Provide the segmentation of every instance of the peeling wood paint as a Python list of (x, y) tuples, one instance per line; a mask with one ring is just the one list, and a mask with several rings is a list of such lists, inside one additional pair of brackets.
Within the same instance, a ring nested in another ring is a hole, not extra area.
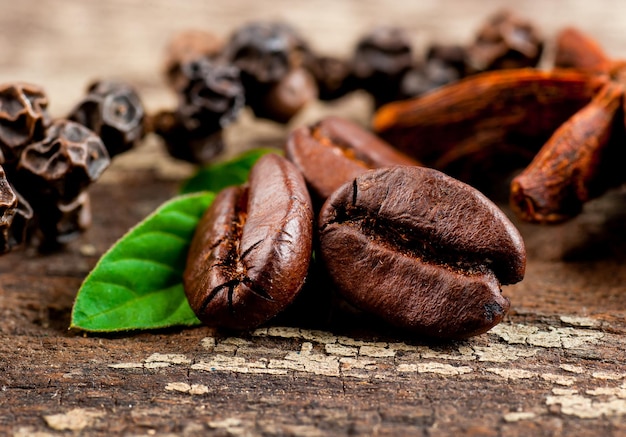
[[(524, 359), (536, 357), (554, 348), (579, 352), (614, 338), (592, 327), (599, 325), (586, 319), (561, 317), (568, 326), (542, 328), (518, 324), (501, 324), (484, 336), (463, 342), (439, 346), (430, 346), (398, 342), (371, 341), (332, 334), (328, 332), (286, 327), (273, 327), (258, 329), (248, 337), (205, 337), (200, 340), (197, 355), (190, 355), (155, 352), (140, 362), (112, 363), (108, 367), (122, 371), (140, 368), (152, 371), (169, 366), (182, 366), (192, 371), (209, 372), (227, 372), (266, 375), (281, 377), (302, 373), (336, 378), (381, 379), (422, 374), (438, 375), (445, 378), (471, 378), (478, 374), (489, 375), (504, 382), (525, 380), (547, 385), (544, 410), (511, 412), (505, 414), (501, 420), (508, 423), (533, 419), (539, 414), (548, 414), (548, 408), (559, 408), (562, 414), (585, 418), (621, 416), (626, 413), (626, 382), (620, 386), (606, 386), (607, 382), (623, 381), (626, 374), (612, 371), (596, 371), (590, 374), (585, 367), (574, 363), (558, 363), (549, 371), (524, 365)], [(166, 391), (192, 395), (201, 395), (209, 392), (208, 386), (172, 380), (163, 387)], [(576, 387), (582, 381), (597, 381), (598, 384), (581, 393)], [(272, 338), (271, 347), (259, 340)], [(485, 367), (486, 362), (497, 366)]]
[(43, 417), (47, 425), (51, 428), (58, 431), (80, 431), (92, 425), (99, 418), (105, 416), (106, 412), (89, 409), (76, 408), (64, 413), (49, 415), (44, 415)]

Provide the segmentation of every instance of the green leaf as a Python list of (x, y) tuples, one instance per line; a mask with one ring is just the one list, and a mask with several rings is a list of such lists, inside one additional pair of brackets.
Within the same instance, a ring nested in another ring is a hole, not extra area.
[(163, 205), (132, 229), (105, 253), (85, 280), (78, 293), (73, 307), (70, 327), (95, 332), (111, 332), (115, 331), (162, 328), (181, 325), (190, 326), (200, 323), (189, 306), (182, 284), (182, 274), (184, 270), (188, 248), (199, 219), (214, 199), (214, 194), (209, 191), (177, 197)]
[(185, 182), (181, 188), (180, 193), (184, 194), (202, 191), (211, 191), (216, 193), (229, 186), (236, 185), (241, 185), (247, 181), (249, 172), (251, 168), (261, 156), (270, 153), (281, 153), (280, 149), (264, 148), (257, 148), (245, 152), (231, 160), (207, 166), (202, 168), (193, 176)]

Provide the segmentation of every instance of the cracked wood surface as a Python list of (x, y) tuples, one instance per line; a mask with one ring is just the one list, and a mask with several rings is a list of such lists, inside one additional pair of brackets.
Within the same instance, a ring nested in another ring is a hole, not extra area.
[[(170, 161), (153, 137), (138, 149), (118, 158), (92, 190), (94, 226), (60, 253), (44, 256), (25, 250), (0, 258), (0, 434), (17, 436), (74, 434), (87, 435), (429, 435), (523, 436), (532, 435), (626, 435), (626, 285), (626, 193), (618, 189), (587, 205), (584, 214), (567, 224), (548, 228), (519, 224), (528, 247), (529, 263), (524, 282), (504, 289), (513, 304), (507, 320), (485, 335), (462, 342), (439, 344), (406, 337), (359, 315), (347, 314), (332, 324), (290, 324), (297, 316), (249, 333), (231, 334), (204, 328), (96, 336), (67, 331), (71, 307), (79, 285), (100, 256), (123, 233), (174, 194), (180, 181), (191, 173), (192, 167)], [(391, 23), (408, 27), (420, 48), (429, 41), (458, 42), (469, 37), (486, 15), (511, 2), (489, 0), (418, 2), (371, 0), (288, 2), (210, 2), (128, 1), (3, 2), (0, 81), (28, 80), (48, 89), (53, 115), (63, 115), (81, 95), (86, 84), (94, 77), (121, 77), (137, 84), (150, 111), (174, 101), (164, 88), (159, 72), (162, 49), (173, 31), (190, 27), (211, 28), (222, 34), (250, 18), (285, 18), (300, 28), (320, 50), (345, 55), (359, 34), (374, 23)], [(551, 2), (536, 0), (516, 4), (520, 13), (535, 20), (549, 38), (562, 25), (575, 24), (596, 37), (613, 57), (626, 57), (626, 7), (619, 0)], [(245, 115), (227, 133), (231, 154), (244, 148), (282, 144), (286, 129)], [(292, 122), (292, 126), (317, 119), (321, 114), (338, 113), (365, 122), (370, 110), (368, 99), (358, 94), (332, 105), (314, 105)]]

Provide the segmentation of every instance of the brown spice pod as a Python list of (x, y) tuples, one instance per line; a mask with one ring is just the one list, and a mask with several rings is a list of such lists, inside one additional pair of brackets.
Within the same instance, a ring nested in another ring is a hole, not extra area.
[(399, 149), (430, 167), (436, 168), (470, 183), (474, 183), (483, 176), (500, 172), (505, 174), (528, 164), (534, 155), (557, 128), (588, 102), (607, 81), (606, 77), (566, 70), (539, 71), (532, 69), (516, 69), (482, 73), (466, 78), (456, 83), (442, 87), (422, 97), (388, 104), (378, 110), (373, 119), (373, 130)]
[(623, 131), (623, 119), (617, 116), (623, 105), (624, 86), (615, 83), (608, 83), (591, 102), (560, 127), (542, 148), (528, 167), (520, 174), (514, 178), (511, 187), (511, 206), (521, 219), (541, 223), (557, 223), (562, 222), (578, 214), (585, 202), (602, 193), (608, 188), (622, 181), (614, 178), (620, 171), (609, 171), (609, 167), (623, 161), (626, 154), (622, 152), (624, 135), (613, 136), (613, 132)]

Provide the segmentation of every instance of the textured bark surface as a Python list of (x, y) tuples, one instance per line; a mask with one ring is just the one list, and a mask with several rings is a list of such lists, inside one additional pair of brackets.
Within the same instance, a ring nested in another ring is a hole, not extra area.
[[(513, 308), (504, 322), (485, 335), (462, 342), (437, 344), (406, 337), (356, 316), (320, 331), (293, 325), (274, 325), (239, 336), (204, 328), (97, 336), (68, 331), (71, 305), (82, 280), (100, 256), (124, 232), (175, 193), (179, 182), (193, 171), (190, 166), (172, 162), (152, 137), (139, 148), (119, 157), (92, 190), (95, 226), (60, 253), (40, 255), (28, 250), (0, 257), (0, 435), (83, 435), (429, 435), (523, 436), (532, 435), (626, 435), (626, 267), (626, 193), (618, 189), (586, 205), (584, 213), (569, 223), (553, 227), (519, 225), (530, 255), (525, 281), (505, 289)], [(175, 30), (196, 27), (225, 35), (235, 26), (252, 18), (285, 18), (301, 29), (319, 49), (332, 54), (346, 54), (361, 33), (373, 23), (393, 23), (408, 27), (415, 41), (423, 46), (429, 41), (460, 42), (468, 38), (487, 14), (510, 2), (491, 0), (420, 2), (369, 0), (290, 2), (201, 2), (138, 1), (114, 0), (106, 2), (1, 1), (0, 81), (25, 80), (42, 85), (50, 94), (52, 115), (60, 116), (69, 111), (92, 79), (118, 77), (136, 83), (150, 111), (174, 102), (161, 77), (160, 62), (165, 43)], [(564, 24), (574, 24), (598, 38), (612, 57), (626, 57), (626, 6), (619, 0), (551, 2), (536, 0), (521, 3), (519, 12), (535, 20), (550, 37)], [(287, 130), (269, 122), (255, 121), (247, 114), (226, 132), (230, 153), (243, 148), (282, 144)], [(371, 103), (358, 93), (335, 105), (314, 105), (290, 123), (292, 127), (334, 112), (365, 122)]]

